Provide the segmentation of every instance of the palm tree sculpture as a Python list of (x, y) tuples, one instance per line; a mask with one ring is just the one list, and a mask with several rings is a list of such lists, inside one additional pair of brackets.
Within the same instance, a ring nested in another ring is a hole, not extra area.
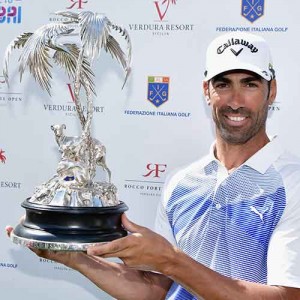
[[(39, 186), (29, 202), (59, 206), (111, 206), (119, 203), (116, 197), (116, 188), (110, 181), (111, 174), (105, 162), (105, 147), (98, 140), (91, 138), (91, 126), (93, 111), (93, 94), (95, 95), (94, 75), (91, 69), (91, 65), (95, 58), (99, 55), (102, 48), (120, 63), (125, 71), (125, 83), (130, 72), (131, 54), (131, 43), (128, 33), (123, 27), (113, 24), (105, 15), (86, 11), (78, 13), (67, 11), (60, 11), (55, 14), (65, 17), (69, 20), (59, 23), (52, 23), (42, 26), (33, 33), (23, 33), (9, 44), (5, 54), (3, 72), (5, 80), (8, 84), (8, 67), (10, 55), (13, 49), (22, 48), (22, 52), (19, 59), (20, 80), (26, 68), (45, 91), (51, 95), (51, 61), (65, 70), (70, 78), (74, 80), (74, 92), (76, 109), (82, 129), (81, 137), (69, 137), (64, 134), (65, 125), (55, 125), (51, 127), (55, 134), (56, 141), (62, 154), (62, 158), (58, 165), (57, 172), (51, 179)], [(108, 172), (109, 182), (93, 182), (96, 172), (96, 165), (101, 166)], [(114, 29), (124, 38), (127, 45), (126, 54), (111, 33)], [(80, 91), (84, 88), (87, 109), (84, 115), (83, 104), (80, 98)], [(64, 42), (69, 38), (79, 37), (80, 43)]]

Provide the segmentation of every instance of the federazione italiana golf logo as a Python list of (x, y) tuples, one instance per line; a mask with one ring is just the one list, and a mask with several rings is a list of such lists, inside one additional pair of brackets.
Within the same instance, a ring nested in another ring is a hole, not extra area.
[[(132, 106), (130, 105), (124, 110), (124, 114), (132, 117), (135, 116), (156, 117), (163, 118), (183, 118), (187, 119), (191, 117), (192, 113), (188, 111), (177, 110), (175, 102), (179, 100), (178, 98), (174, 99), (172, 98), (172, 103), (168, 103), (167, 105), (163, 105), (164, 103), (169, 102), (169, 98), (170, 94), (169, 90), (170, 86), (170, 77), (164, 76), (147, 76), (147, 103), (148, 101), (152, 104), (147, 105), (148, 109), (139, 109), (142, 108), (138, 105), (133, 103)], [(143, 102), (145, 99), (143, 96)], [(141, 106), (145, 107), (144, 105)]]
[(254, 22), (262, 16), (264, 15), (264, 0), (242, 0), (242, 9), (241, 7), (242, 12), (242, 16), (252, 23)]
[(149, 76), (148, 79), (148, 87), (147, 100), (149, 101), (157, 107), (161, 106), (163, 104), (168, 101), (169, 93), (169, 85), (170, 79), (169, 77), (161, 76)]

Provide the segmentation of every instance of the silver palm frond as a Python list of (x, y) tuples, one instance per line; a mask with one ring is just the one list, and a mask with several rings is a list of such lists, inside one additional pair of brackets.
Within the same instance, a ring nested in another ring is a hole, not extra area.
[[(60, 11), (55, 14), (69, 18), (69, 20), (62, 23), (67, 24), (71, 24), (74, 26), (78, 26), (80, 38), (85, 56), (92, 62), (99, 55), (102, 48), (107, 52), (109, 52), (122, 66), (126, 73), (123, 87), (125, 84), (131, 69), (131, 51), (132, 47), (129, 35), (125, 28), (122, 27), (111, 22), (104, 14), (94, 13), (89, 11), (85, 11), (78, 13), (67, 11)], [(127, 55), (125, 54), (120, 45), (111, 34), (111, 30), (115, 30), (124, 38), (127, 43)]]
[(100, 50), (105, 47), (109, 34), (109, 26), (108, 28), (109, 20), (105, 15), (101, 14), (97, 14), (87, 11), (85, 12), (81, 12), (79, 15), (80, 37), (82, 42), (82, 46), (84, 50), (84, 54), (88, 56), (92, 61), (100, 54)]
[[(52, 66), (50, 62), (51, 59), (60, 66), (64, 68), (70, 78), (74, 79), (75, 75), (76, 65), (79, 53), (78, 47), (74, 44), (63, 44), (58, 42), (58, 38), (62, 36), (66, 36), (75, 30), (75, 29), (61, 23), (53, 23), (42, 26), (33, 33), (24, 33), (22, 34), (10, 43), (5, 52), (3, 74), (6, 82), (9, 82), (8, 68), (9, 64), (9, 60), (12, 50), (18, 48), (24, 48), (19, 59), (20, 63), (19, 67), (20, 81), (27, 67), (32, 75), (42, 88), (46, 90), (51, 96), (51, 85), (50, 80), (52, 77), (50, 70)], [(94, 94), (96, 93), (93, 79), (94, 75), (90, 67), (88, 60), (84, 57), (82, 69), (82, 80), (85, 79), (85, 82), (88, 82), (90, 88)]]
[[(67, 43), (63, 45), (67, 50), (67, 52), (59, 50), (59, 49), (54, 52), (53, 58), (54, 62), (65, 70), (69, 78), (75, 81), (75, 74), (77, 66), (77, 62), (79, 57), (80, 50), (76, 44), (67, 44)], [(83, 60), (81, 73), (80, 84), (84, 86), (84, 83), (88, 83), (87, 87), (91, 90), (94, 95), (96, 95), (94, 80), (94, 74), (90, 67), (89, 61), (84, 57)]]
[[(39, 28), (33, 33), (23, 33), (9, 44), (6, 50), (4, 60), (3, 74), (6, 82), (9, 82), (8, 70), (9, 60), (12, 50), (19, 48), (24, 48), (19, 60), (20, 62), (19, 69), (20, 81), (27, 67), (32, 75), (39, 84), (44, 89), (50, 94), (51, 86), (51, 60), (66, 70), (69, 77), (75, 79), (76, 64), (78, 63), (79, 52), (83, 50), (83, 57), (81, 74), (82, 78), (80, 83), (86, 82), (91, 90), (95, 95), (95, 88), (93, 80), (94, 76), (91, 70), (90, 65), (97, 56), (99, 56), (102, 48), (121, 64), (125, 72), (124, 87), (131, 70), (131, 42), (128, 34), (125, 28), (112, 23), (104, 14), (94, 13), (89, 11), (85, 11), (78, 13), (67, 11), (63, 11), (55, 13), (68, 18), (70, 20), (60, 23), (50, 23)], [(116, 31), (124, 38), (127, 43), (127, 55), (122, 49), (120, 45), (110, 32)], [(72, 35), (79, 36), (81, 45), (59, 42), (61, 37), (67, 37)]]
[(39, 83), (41, 87), (47, 90), (50, 95), (51, 86), (49, 80), (51, 77), (50, 69), (51, 65), (49, 62), (49, 42), (53, 36), (57, 35), (63, 32), (67, 32), (68, 28), (64, 25), (58, 24), (48, 24), (40, 28), (33, 33), (24, 33), (11, 42), (7, 48), (5, 53), (4, 62), (3, 74), (7, 83), (9, 82), (8, 69), (9, 62), (9, 58), (13, 49), (20, 48), (24, 48), (21, 54), (19, 59), (20, 63), (19, 68), (20, 76), (20, 80), (22, 80), (22, 77), (25, 70), (28, 66), (30, 72), (33, 76)]
[[(22, 79), (23, 73), (28, 66), (30, 72), (38, 83), (50, 94), (51, 85), (50, 82), (50, 78), (52, 78), (50, 70), (52, 66), (49, 61), (50, 59), (50, 55), (49, 53), (51, 49), (59, 48), (59, 46), (53, 45), (53, 39), (59, 35), (69, 33), (70, 29), (66, 26), (62, 24), (56, 23), (45, 25), (36, 30), (33, 35), (31, 35), (25, 44), (22, 52), (19, 59), (20, 63), (19, 68), (20, 75), (20, 79)], [(62, 52), (67, 50), (62, 48)]]
[(9, 84), (9, 79), (8, 72), (9, 62), (10, 56), (13, 50), (17, 48), (23, 48), (25, 44), (31, 35), (33, 35), (33, 33), (23, 33), (12, 41), (7, 47), (4, 56), (3, 71), (3, 75), (8, 86)]
[(112, 38), (108, 43), (106, 51), (109, 51), (113, 57), (117, 58), (117, 59), (122, 65), (126, 73), (124, 82), (122, 88), (124, 87), (130, 74), (131, 70), (131, 65), (132, 47), (130, 37), (126, 29), (122, 27), (112, 23), (110, 23), (112, 29), (113, 29), (119, 32), (124, 38), (127, 43), (127, 49), (128, 53), (127, 58), (117, 42), (115, 41), (113, 37)]

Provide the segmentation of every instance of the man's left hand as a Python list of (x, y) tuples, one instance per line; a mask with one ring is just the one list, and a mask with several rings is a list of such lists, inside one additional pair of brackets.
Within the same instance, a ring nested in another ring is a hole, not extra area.
[(122, 223), (125, 229), (132, 233), (127, 236), (101, 245), (92, 246), (87, 249), (87, 254), (100, 256), (104, 258), (115, 257), (119, 258), (129, 267), (130, 267), (142, 270), (150, 270), (164, 273), (170, 263), (170, 259), (175, 255), (177, 250), (166, 239), (147, 228), (138, 225), (132, 222), (123, 213), (122, 218)]

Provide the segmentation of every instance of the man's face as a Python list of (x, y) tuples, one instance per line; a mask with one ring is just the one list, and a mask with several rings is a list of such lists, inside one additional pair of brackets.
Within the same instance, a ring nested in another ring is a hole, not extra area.
[(207, 83), (204, 83), (204, 89), (205, 95), (209, 97), (212, 108), (212, 113), (213, 119), (216, 125), (217, 138), (219, 137), (229, 144), (244, 144), (253, 137), (266, 138), (265, 127), (268, 111), (268, 106), (274, 101), (276, 94), (276, 83), (274, 79), (269, 86), (267, 81), (254, 73), (246, 71), (236, 71), (223, 73), (215, 77)]

